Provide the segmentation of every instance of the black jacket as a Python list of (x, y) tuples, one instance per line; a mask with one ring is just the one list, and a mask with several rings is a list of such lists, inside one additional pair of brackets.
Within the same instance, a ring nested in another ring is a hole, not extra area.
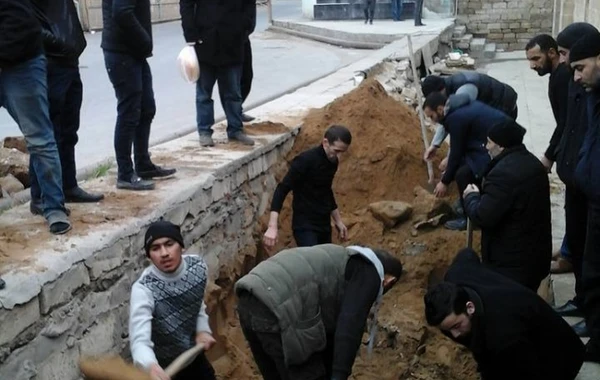
[(600, 204), (600, 91), (596, 91), (588, 94), (587, 103), (587, 111), (589, 123), (579, 156), (575, 174), (575, 181), (578, 188), (585, 193), (588, 202), (592, 202), (597, 205)]
[(199, 62), (217, 66), (236, 64), (241, 64), (243, 60), (244, 43), (255, 28), (256, 18), (256, 0), (180, 0), (180, 11), (182, 19), (182, 24), (185, 40), (189, 43), (194, 42)]
[(580, 151), (586, 134), (588, 122), (587, 107), (587, 100), (588, 94), (582, 86), (574, 82), (571, 77), (569, 85), (567, 112), (564, 129), (557, 153), (556, 170), (559, 177), (567, 186), (574, 186), (574, 173)]
[(470, 193), (465, 199), (465, 211), (470, 219), (482, 229), (482, 261), (501, 273), (525, 286), (536, 289), (540, 282), (549, 272), (552, 250), (550, 193), (547, 173), (540, 161), (522, 145), (514, 148), (507, 149), (490, 162), (487, 172), (484, 177), (481, 193)]
[(43, 42), (45, 54), (49, 61), (53, 61), (60, 64), (69, 65), (77, 65), (80, 56), (86, 48), (87, 44), (78, 16), (73, 0), (31, 0), (37, 17), (42, 27)]
[(478, 89), (478, 95), (477, 100), (510, 115), (517, 106), (517, 94), (512, 87), (489, 76), (478, 72), (464, 71), (445, 78), (445, 86), (447, 95), (453, 94), (462, 86), (466, 84), (474, 84)]
[(143, 59), (151, 56), (153, 47), (150, 0), (102, 0), (103, 20), (103, 30), (101, 47), (107, 51), (130, 55), (136, 58)]
[(559, 144), (561, 140), (565, 124), (567, 112), (569, 84), (573, 77), (573, 74), (570, 69), (566, 64), (559, 64), (556, 70), (550, 75), (548, 93), (549, 98), (554, 117), (557, 124), (552, 136), (548, 147), (544, 155), (550, 160), (556, 161)]
[(475, 306), (475, 314), (472, 318), (473, 327), (469, 338), (455, 340), (467, 346), (472, 352), (483, 380), (529, 380), (533, 379), (546, 380), (574, 380), (583, 362), (584, 346), (571, 327), (542, 299), (535, 293), (485, 268), (472, 250), (466, 249), (460, 252), (446, 274), (445, 280), (465, 288)]
[(29, 60), (43, 53), (42, 47), (41, 28), (39, 23), (34, 14), (31, 6), (28, 0), (2, 0), (0, 3), (0, 68), (6, 68), (20, 64)]

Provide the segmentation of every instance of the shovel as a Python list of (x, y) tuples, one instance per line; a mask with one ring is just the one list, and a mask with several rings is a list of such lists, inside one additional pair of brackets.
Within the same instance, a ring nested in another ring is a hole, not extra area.
[(473, 225), (471, 220), (469, 219), (471, 218), (467, 218), (467, 248), (472, 249), (473, 237)]

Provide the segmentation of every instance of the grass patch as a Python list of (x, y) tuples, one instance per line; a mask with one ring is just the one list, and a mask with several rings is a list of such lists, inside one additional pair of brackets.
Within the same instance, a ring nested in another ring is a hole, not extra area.
[(99, 165), (94, 171), (91, 178), (99, 178), (104, 176), (107, 175), (108, 172), (112, 166), (112, 164), (110, 163), (106, 163)]

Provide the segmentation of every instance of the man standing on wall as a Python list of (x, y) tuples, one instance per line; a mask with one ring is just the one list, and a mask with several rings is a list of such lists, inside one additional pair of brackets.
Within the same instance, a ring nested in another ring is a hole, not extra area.
[[(163, 168), (154, 164), (150, 159), (149, 148), (150, 129), (156, 110), (152, 81), (152, 73), (147, 60), (152, 54), (153, 47), (150, 0), (102, 0), (103, 27), (101, 45), (109, 78), (113, 86), (117, 100), (117, 117), (114, 141), (118, 171), (117, 188), (137, 191), (154, 189), (155, 185), (151, 179), (157, 177), (166, 177), (175, 173), (176, 169)], [(135, 168), (131, 159), (132, 145), (135, 161)]]
[(400, 21), (402, 17), (403, 5), (403, 0), (391, 0), (391, 7), (392, 17), (393, 21)]
[[(75, 147), (78, 140), (77, 134), (80, 124), (80, 112), (82, 104), (83, 92), (79, 69), (79, 58), (87, 45), (73, 0), (33, 0), (32, 4), (42, 27), (42, 35), (45, 54), (48, 61), (47, 68), (47, 76), (49, 111), (49, 115), (53, 125), (61, 163), (62, 172), (63, 190), (67, 202), (98, 202), (105, 197), (101, 194), (92, 194), (85, 191), (77, 185), (76, 172)], [(35, 169), (30, 160), (31, 186), (31, 199), (30, 208), (31, 212), (37, 215), (42, 214), (42, 207), (41, 190), (35, 174)]]
[(184, 36), (187, 43), (195, 48), (200, 66), (200, 77), (196, 83), (196, 98), (197, 126), (199, 134), (200, 145), (204, 147), (215, 146), (212, 138), (214, 119), (214, 107), (212, 96), (214, 85), (218, 82), (219, 90), (227, 120), (227, 136), (230, 141), (236, 141), (245, 145), (254, 145), (254, 141), (243, 132), (241, 80), (245, 56), (244, 51), (246, 42), (254, 27), (256, 16), (256, 0), (232, 0), (222, 1), (192, 0), (180, 0), (180, 9)]
[(304, 152), (294, 158), (285, 177), (278, 185), (273, 196), (268, 228), (262, 240), (267, 248), (271, 248), (277, 243), (278, 233), (278, 219), (285, 199), (289, 192), (293, 192), (292, 217), (292, 227), (297, 246), (302, 247), (331, 243), (331, 220), (332, 218), (341, 238), (346, 240), (348, 231), (341, 218), (332, 189), (333, 180), (338, 167), (339, 158), (350, 146), (352, 139), (350, 131), (344, 126), (334, 125), (328, 128), (320, 145)]
[(425, 26), (422, 22), (423, 1), (424, 0), (415, 0), (414, 25), (417, 26)]
[(376, 4), (376, 0), (365, 0), (365, 6), (364, 10), (365, 18), (365, 24), (369, 23), (373, 25), (373, 20)]

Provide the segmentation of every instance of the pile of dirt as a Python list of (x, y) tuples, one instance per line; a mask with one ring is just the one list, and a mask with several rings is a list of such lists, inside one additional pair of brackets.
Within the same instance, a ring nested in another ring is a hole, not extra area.
[[(457, 251), (465, 245), (466, 234), (439, 229), (418, 232), (412, 227), (419, 215), (414, 214), (411, 220), (392, 228), (386, 227), (369, 212), (368, 207), (371, 203), (384, 200), (414, 202), (418, 210), (420, 199), (415, 203), (415, 195), (423, 196), (423, 190), (418, 188), (427, 186), (427, 168), (422, 160), (423, 146), (418, 118), (414, 110), (389, 96), (377, 80), (371, 79), (362, 83), (359, 87), (325, 107), (309, 113), (289, 155), (276, 171), (278, 181), (285, 175), (290, 161), (299, 153), (320, 143), (326, 128), (333, 124), (340, 124), (349, 128), (353, 136), (351, 147), (341, 159), (333, 187), (342, 216), (349, 230), (349, 242), (384, 248), (400, 257), (406, 269), (405, 275), (385, 297), (379, 317), (381, 328), (372, 358), (367, 358), (365, 348), (361, 348), (353, 370), (352, 379), (431, 379), (468, 380), (477, 378), (474, 362), (469, 353), (432, 328), (426, 326), (422, 299), (433, 274), (439, 276), (449, 264)], [(227, 365), (236, 368), (236, 373), (245, 373), (245, 379), (260, 379), (252, 362), (243, 336), (227, 337), (228, 347), (235, 346), (236, 354), (245, 352), (244, 361), (232, 362), (229, 354)], [(280, 233), (278, 245), (270, 254), (294, 245), (291, 228), (291, 196), (289, 196), (280, 215)], [(264, 215), (256, 231), (256, 239), (260, 239), (266, 228), (269, 215)], [(219, 371), (222, 379), (234, 379), (230, 374)], [(229, 324), (237, 327), (237, 321), (230, 319)], [(228, 329), (233, 334), (236, 329)]]

